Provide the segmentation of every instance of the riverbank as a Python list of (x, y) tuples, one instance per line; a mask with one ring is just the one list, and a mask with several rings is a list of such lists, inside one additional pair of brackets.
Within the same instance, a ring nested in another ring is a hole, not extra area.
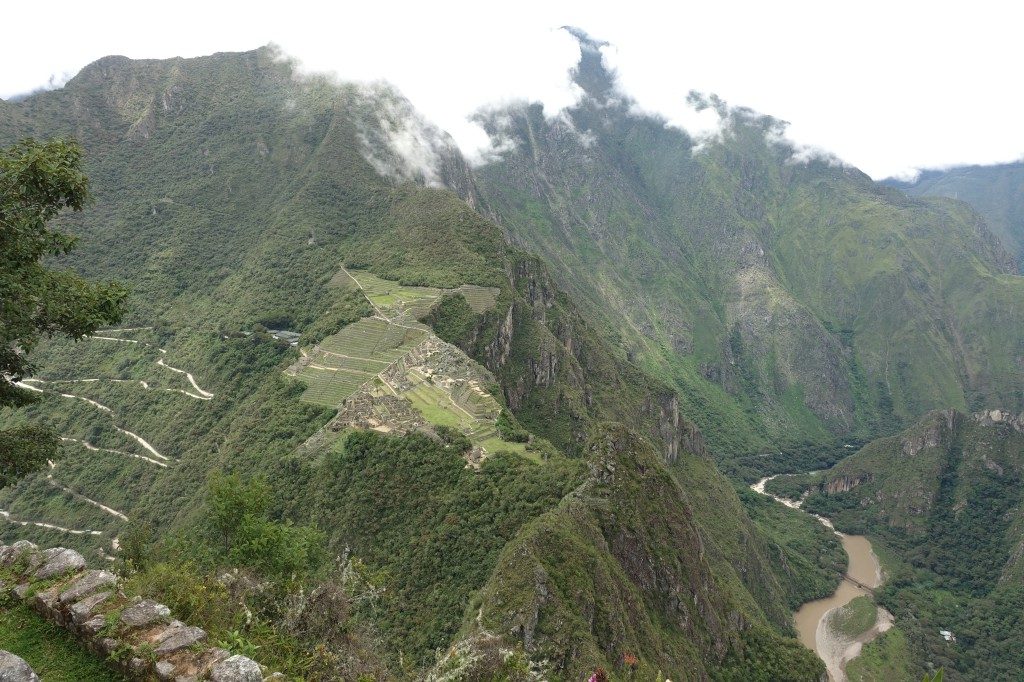
[[(837, 631), (829, 623), (837, 611), (859, 596), (873, 596), (871, 591), (882, 584), (883, 576), (880, 563), (868, 539), (863, 536), (851, 536), (836, 531), (829, 519), (816, 515), (812, 515), (839, 537), (848, 557), (846, 574), (833, 594), (828, 597), (803, 604), (793, 616), (800, 641), (806, 646), (816, 652), (825, 663), (830, 679), (834, 682), (846, 682), (845, 665), (860, 653), (862, 647), (892, 626), (893, 618), (887, 611), (879, 607), (874, 626), (866, 631), (852, 636)], [(760, 480), (750, 487), (754, 491), (767, 496), (790, 508), (800, 509), (803, 502), (778, 497), (766, 492), (765, 486), (774, 476)]]

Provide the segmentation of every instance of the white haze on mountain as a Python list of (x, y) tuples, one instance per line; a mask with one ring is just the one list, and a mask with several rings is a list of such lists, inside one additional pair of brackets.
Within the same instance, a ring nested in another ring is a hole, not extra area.
[(655, 113), (692, 132), (714, 132), (717, 119), (712, 109), (697, 113), (685, 101), (690, 90), (717, 94), (732, 105), (745, 106), (790, 122), (786, 136), (805, 149), (825, 149), (876, 177), (913, 175), (916, 168), (1012, 161), (1024, 155), (1024, 91), (1016, 85), (1021, 11), (1015, 4), (985, 0), (969, 3), (865, 0), (858, 3), (780, 2), (603, 3), (591, 1), (492, 3), (470, 2), (402, 3), (217, 3), (180, 0), (170, 4), (52, 2), (14, 3), (4, 9), (5, 36), (0, 43), (0, 98), (58, 85), (86, 64), (110, 53), (136, 58), (162, 58), (251, 49), (272, 42), (299, 59), (306, 71), (330, 72), (345, 80), (390, 80), (428, 120), (450, 133), (469, 158), (484, 159), (492, 141), (468, 118), (476, 109), (516, 101), (540, 101), (552, 117), (581, 96), (567, 75), (579, 54), (578, 44), (559, 26), (573, 25), (610, 44), (601, 53), (640, 110)]

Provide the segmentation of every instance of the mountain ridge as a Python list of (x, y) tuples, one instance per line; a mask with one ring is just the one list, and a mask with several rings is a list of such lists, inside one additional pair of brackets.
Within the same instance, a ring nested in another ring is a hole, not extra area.
[[(666, 481), (697, 481), (720, 498), (716, 507), (692, 506), (688, 532), (657, 551), (687, 557), (701, 543), (710, 559), (698, 573), (710, 612), (687, 611), (695, 627), (710, 628), (725, 646), (706, 651), (708, 639), (674, 659), (653, 648), (643, 665), (679, 673), (703, 660), (757, 667), (743, 651), (778, 643), (784, 659), (816, 673), (821, 668), (809, 652), (793, 646), (786, 605), (802, 572), (780, 566), (781, 549), (747, 519), (733, 486), (714, 468), (698, 430), (684, 418), (672, 388), (637, 369), (612, 349), (536, 258), (506, 244), (501, 230), (448, 190), (430, 187), (426, 174), (411, 179), (383, 176), (366, 155), (365, 144), (395, 128), (392, 95), (315, 79), (294, 79), (293, 67), (265, 49), (190, 60), (131, 62), (104, 60), (65, 87), (13, 104), (19, 115), (0, 120), (0, 143), (26, 135), (79, 135), (97, 200), (90, 211), (60, 222), (80, 237), (79, 249), (57, 263), (86, 273), (125, 279), (133, 289), (128, 330), (112, 330), (76, 345), (56, 340), (40, 348), (38, 380), (75, 381), (74, 400), (49, 392), (25, 412), (0, 412), (3, 426), (28, 422), (47, 425), (67, 439), (57, 468), (62, 484), (132, 520), (124, 521), (58, 492), (42, 474), (0, 491), (0, 504), (18, 519), (40, 520), (51, 527), (4, 525), (0, 533), (75, 543), (94, 557), (116, 537), (146, 569), (135, 578), (181, 608), (166, 580), (192, 580), (219, 596), (225, 588), (218, 580), (232, 565), (214, 562), (210, 480), (221, 469), (244, 480), (269, 476), (277, 496), (265, 504), (272, 524), (321, 531), (327, 548), (366, 562), (368, 575), (388, 588), (381, 599), (346, 621), (353, 656), (372, 655), (375, 669), (426, 671), (455, 635), (470, 597), (490, 579), (502, 547), (562, 499), (585, 465), (589, 443), (616, 420), (639, 431), (626, 442), (644, 452), (645, 466)], [(358, 430), (335, 433), (321, 446), (311, 439), (331, 418), (334, 411), (301, 401), (305, 386), (284, 374), (306, 348), (376, 312), (358, 295), (330, 284), (344, 265), (402, 285), (451, 290), (468, 284), (499, 289), (493, 309), (477, 314), (460, 294), (445, 294), (425, 319), (496, 376), (492, 394), (525, 429), (553, 444), (544, 457), (497, 452), (467, 470), (457, 438)], [(282, 606), (250, 594), (258, 628), (232, 599), (217, 603), (248, 638), (279, 631)], [(211, 398), (202, 400), (171, 389), (178, 376), (163, 373), (162, 359), (193, 375)], [(300, 675), (295, 659), (277, 655), (280, 640), (258, 639), (269, 665)], [(345, 665), (301, 638), (295, 646), (334, 674)], [(626, 665), (604, 643), (574, 665)], [(737, 618), (756, 625), (759, 637), (753, 644), (730, 635), (725, 624)], [(204, 611), (196, 617), (214, 636), (231, 636), (231, 628)], [(191, 533), (201, 554), (177, 559), (173, 550)], [(167, 460), (141, 461), (134, 433)], [(273, 337), (267, 329), (301, 335), (298, 348)], [(314, 572), (309, 587), (319, 595), (331, 585)], [(101, 535), (61, 535), (63, 529), (101, 528)], [(632, 609), (614, 593), (608, 608)], [(672, 561), (643, 550), (655, 565)], [(583, 528), (564, 524), (565, 533), (577, 537)], [(827, 584), (829, 571), (807, 568)], [(456, 158), (451, 167), (456, 178), (465, 169)], [(149, 532), (149, 546), (132, 540)], [(629, 494), (613, 503), (628, 508)]]

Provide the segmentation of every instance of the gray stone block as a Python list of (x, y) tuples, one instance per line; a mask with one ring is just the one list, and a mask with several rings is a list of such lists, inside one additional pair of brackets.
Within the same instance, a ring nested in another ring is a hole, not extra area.
[(110, 591), (104, 591), (86, 597), (72, 605), (69, 610), (73, 622), (77, 625), (84, 623), (92, 617), (99, 605), (108, 599), (113, 593)]
[(76, 551), (62, 548), (54, 548), (60, 550), (46, 557), (42, 566), (35, 572), (34, 577), (40, 580), (76, 572), (84, 568), (86, 564), (84, 557)]
[(0, 650), (0, 681), (5, 682), (39, 682), (39, 678), (28, 664), (21, 658), (7, 651)]
[(131, 629), (140, 628), (164, 621), (170, 616), (170, 610), (166, 606), (150, 600), (143, 600), (125, 609), (122, 613), (120, 621), (127, 627)]
[(114, 586), (117, 582), (117, 578), (112, 572), (101, 570), (90, 570), (85, 572), (60, 594), (59, 599), (60, 603), (70, 603), (78, 601), (83, 597), (103, 587)]
[(210, 678), (211, 682), (263, 682), (262, 670), (256, 662), (246, 656), (234, 655), (218, 664), (212, 669)]
[(155, 639), (156, 646), (155, 653), (160, 656), (172, 653), (191, 646), (197, 643), (204, 641), (207, 637), (207, 633), (200, 628), (191, 626), (183, 626), (185, 627), (170, 628)]

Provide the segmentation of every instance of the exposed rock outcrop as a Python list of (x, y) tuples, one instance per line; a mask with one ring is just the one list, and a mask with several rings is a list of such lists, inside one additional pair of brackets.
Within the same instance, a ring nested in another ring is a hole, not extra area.
[(831, 494), (847, 492), (864, 483), (871, 481), (873, 477), (869, 474), (863, 474), (858, 476), (840, 476), (829, 481), (823, 485), (824, 492)]
[(984, 411), (973, 414), (975, 421), (984, 425), (1001, 424), (1005, 424), (1011, 427), (1018, 432), (1024, 433), (1024, 413), (1016, 415), (1006, 411), (998, 409)]

